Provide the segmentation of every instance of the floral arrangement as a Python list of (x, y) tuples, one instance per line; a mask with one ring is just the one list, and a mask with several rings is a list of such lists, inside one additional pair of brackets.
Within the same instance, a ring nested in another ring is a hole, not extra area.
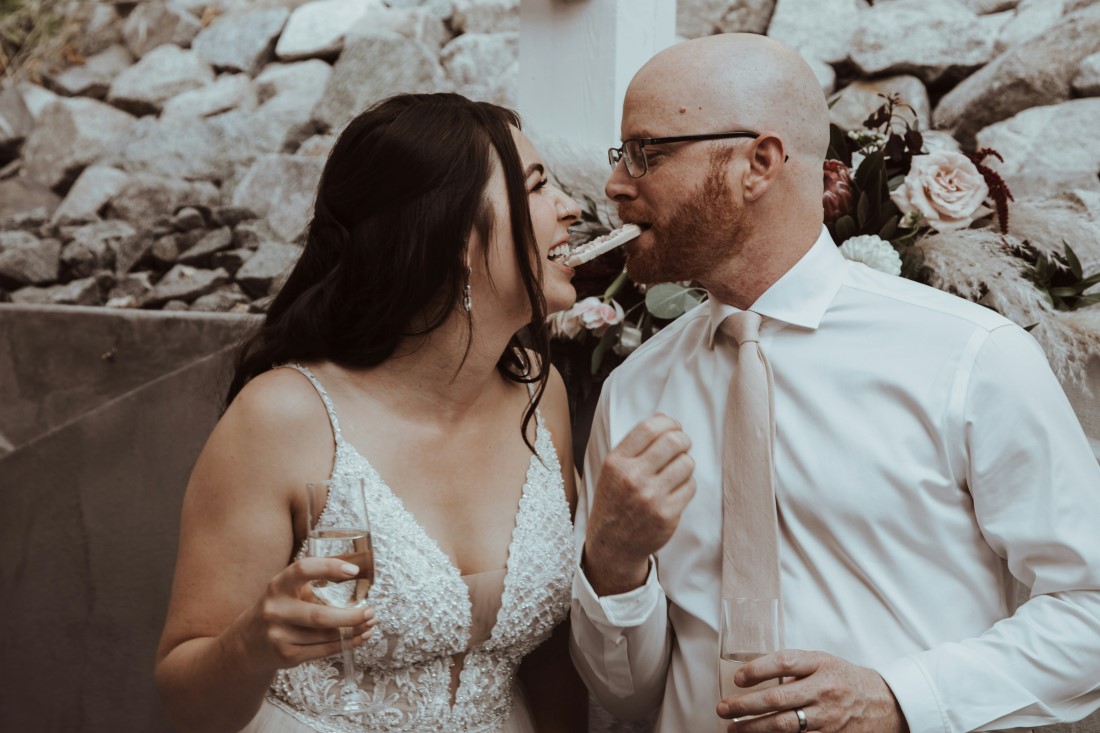
[[(1100, 302), (1100, 294), (1085, 292), (1100, 282), (1100, 273), (1087, 275), (1071, 246), (1065, 241), (1033, 243), (1008, 229), (1013, 194), (995, 168), (1002, 154), (989, 148), (966, 152), (947, 132), (921, 131), (909, 120), (917, 118), (911, 107), (896, 95), (882, 95), (883, 103), (855, 131), (832, 125), (829, 151), (824, 166), (824, 222), (843, 256), (879, 270), (948, 290), (993, 308), (1030, 329), (1048, 312), (1080, 309)], [(575, 279), (579, 301), (569, 310), (549, 316), (556, 364), (562, 372), (575, 405), (590, 399), (611, 369), (658, 330), (706, 298), (706, 292), (690, 283), (667, 283), (646, 288), (631, 282), (623, 268), (625, 255), (617, 249), (580, 268)], [(584, 242), (614, 228), (601, 220), (596, 204), (589, 198), (575, 238)], [(1077, 341), (1081, 355), (1100, 350), (1100, 335), (1084, 337), (1065, 335), (1063, 340)], [(971, 270), (961, 281), (944, 270)], [(935, 268), (926, 264), (928, 250), (935, 256)], [(994, 285), (1002, 291), (998, 297), (987, 298)], [(945, 255), (945, 245), (955, 249)]]

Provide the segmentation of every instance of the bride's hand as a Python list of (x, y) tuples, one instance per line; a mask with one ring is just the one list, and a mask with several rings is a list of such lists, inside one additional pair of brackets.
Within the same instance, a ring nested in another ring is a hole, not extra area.
[(315, 601), (309, 584), (312, 580), (346, 581), (356, 576), (359, 569), (337, 558), (304, 557), (290, 564), (270, 581), (264, 595), (248, 613), (243, 625), (243, 639), (250, 657), (277, 669), (292, 667), (306, 661), (333, 655), (341, 651), (340, 628), (349, 628), (353, 644), (357, 645), (370, 636), (371, 630), (377, 623), (373, 608), (342, 609), (325, 606)]

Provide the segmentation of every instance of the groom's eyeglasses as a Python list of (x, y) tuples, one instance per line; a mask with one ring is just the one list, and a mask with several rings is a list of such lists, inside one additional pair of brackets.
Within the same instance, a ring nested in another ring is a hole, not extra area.
[[(759, 137), (759, 133), (748, 131), (734, 131), (729, 132), (654, 138), (639, 138), (624, 140), (621, 147), (608, 149), (608, 160), (613, 169), (620, 161), (624, 161), (628, 174), (635, 179), (642, 177), (649, 170), (645, 152), (645, 146), (653, 145), (734, 138), (748, 138), (755, 139)], [(788, 155), (785, 160), (789, 159)]]

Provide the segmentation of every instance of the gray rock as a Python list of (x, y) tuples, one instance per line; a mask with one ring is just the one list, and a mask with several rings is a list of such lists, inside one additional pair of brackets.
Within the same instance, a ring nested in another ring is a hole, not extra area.
[(299, 60), (313, 58), (335, 58), (343, 48), (346, 32), (365, 15), (373, 10), (384, 7), (382, 0), (315, 0), (295, 9), (289, 18), (275, 47), (276, 56), (285, 61)]
[(30, 231), (39, 229), (44, 226), (50, 217), (49, 209), (43, 205), (37, 208), (12, 214), (0, 220), (0, 231), (9, 231), (13, 230)]
[(211, 213), (211, 218), (213, 225), (221, 227), (226, 226), (233, 227), (242, 222), (252, 220), (257, 218), (256, 213), (246, 207), (226, 206), (221, 206), (214, 209)]
[(173, 3), (159, 0), (142, 0), (126, 19), (122, 32), (127, 46), (133, 55), (140, 58), (161, 45), (168, 44), (186, 48), (203, 28), (199, 19), (185, 9)]
[[(518, 33), (520, 29), (519, 18), (519, 0), (455, 0), (451, 25), (457, 34), (475, 33), (482, 34), (509, 32)], [(683, 4), (686, 0), (679, 0), (678, 7)]]
[(295, 152), (298, 156), (310, 156), (327, 157), (336, 141), (336, 136), (331, 134), (314, 135), (303, 142)]
[(310, 217), (324, 161), (318, 158), (283, 155), (267, 155), (258, 159), (246, 175), (234, 195), (232, 204), (249, 208), (267, 219), (273, 231), (282, 241), (294, 241), (302, 234)]
[(36, 305), (51, 303), (51, 297), (54, 292), (62, 288), (64, 286), (57, 285), (48, 287), (28, 286), (15, 290), (9, 294), (12, 303), (27, 305), (31, 304)]
[(108, 215), (125, 220), (137, 226), (150, 226), (157, 221), (171, 216), (181, 207), (189, 205), (211, 207), (219, 202), (220, 195), (217, 188), (208, 182), (189, 182), (166, 177), (144, 174), (132, 175), (121, 191), (109, 201)]
[(1100, 99), (1088, 98), (1024, 110), (1010, 119), (995, 124), (977, 133), (978, 147), (993, 147), (1004, 156), (1005, 162), (996, 166), (1016, 197), (1050, 196), (1069, 189), (1100, 190), (1097, 174), (1100, 169), (1100, 138), (1096, 134), (1096, 121), (1100, 115)]
[(283, 7), (235, 13), (218, 18), (215, 22), (198, 34), (192, 44), (193, 49), (216, 68), (247, 73), (252, 77), (272, 55), (275, 43), (289, 16), (289, 11)]
[(256, 94), (249, 77), (245, 74), (227, 74), (219, 77), (211, 84), (176, 95), (164, 104), (162, 117), (176, 116), (207, 117), (236, 109), (251, 111), (258, 105)]
[(56, 282), (59, 276), (60, 266), (61, 243), (55, 239), (40, 240), (27, 232), (0, 232), (0, 285), (7, 287)]
[(92, 306), (101, 305), (103, 301), (103, 283), (95, 275), (85, 278), (74, 280), (66, 284), (50, 289), (49, 302), (58, 305), (73, 305)]
[(1100, 3), (1067, 16), (1057, 25), (1042, 36), (1023, 43), (1009, 50), (963, 81), (941, 99), (933, 114), (936, 127), (952, 130), (964, 145), (970, 145), (977, 131), (1030, 107), (1057, 103), (1069, 99), (1071, 94), (1071, 83), (1084, 59), (1100, 50)]
[(235, 247), (254, 251), (261, 243), (269, 241), (278, 241), (279, 237), (270, 226), (266, 219), (257, 219), (244, 222), (234, 227), (234, 236), (233, 243)]
[(333, 75), (333, 67), (321, 60), (312, 59), (293, 63), (273, 63), (268, 65), (254, 80), (258, 101), (263, 104), (276, 97), (291, 94), (299, 95), (305, 93), (316, 94), (317, 87), (323, 90)]
[(262, 150), (257, 148), (260, 142), (234, 112), (211, 118), (198, 118), (174, 116), (161, 118), (143, 118), (134, 126), (127, 144), (104, 161), (131, 173), (142, 173), (169, 178), (220, 182), (230, 177), (236, 167), (249, 164)]
[(267, 242), (260, 245), (253, 255), (240, 269), (236, 275), (236, 280), (246, 292), (256, 297), (271, 294), (281, 283), (281, 279), (287, 275), (301, 254), (301, 249), (295, 246), (274, 242)]
[(446, 21), (452, 20), (454, 9), (454, 0), (387, 0), (387, 4), (392, 8), (401, 9), (419, 8), (437, 17)]
[(383, 31), (348, 38), (344, 50), (335, 66), (333, 76), (314, 114), (314, 119), (326, 129), (340, 129), (354, 116), (371, 104), (397, 92), (428, 92), (446, 90), (450, 88), (436, 54), (420, 43), (411, 43), (405, 38), (395, 33)]
[(685, 38), (696, 38), (711, 35), (717, 32), (740, 32), (765, 33), (775, 5), (775, 0), (678, 0), (676, 7), (676, 21), (677, 34)]
[(199, 265), (209, 260), (214, 253), (231, 247), (233, 242), (232, 230), (228, 227), (223, 227), (208, 233), (194, 245), (180, 255), (176, 260), (182, 264)]
[(206, 226), (205, 218), (202, 211), (194, 207), (184, 207), (177, 212), (172, 218), (170, 222), (170, 226), (177, 231), (190, 231), (201, 228)]
[(185, 232), (168, 234), (157, 238), (148, 251), (148, 258), (160, 268), (169, 267), (176, 264), (180, 255), (192, 247), (202, 236), (202, 232)]
[(859, 25), (860, 13), (866, 5), (862, 0), (777, 0), (768, 28), (767, 35), (796, 49), (806, 58), (832, 63), (847, 60), (854, 30)]
[(1072, 91), (1080, 96), (1089, 97), (1100, 96), (1100, 53), (1089, 56), (1082, 61), (1077, 73), (1072, 80)]
[(108, 293), (106, 303), (107, 307), (138, 307), (146, 301), (153, 290), (152, 273), (146, 272), (130, 273), (120, 278), (117, 283)]
[(31, 179), (21, 176), (0, 181), (0, 219), (5, 219), (13, 215), (36, 210), (44, 207), (48, 212), (52, 213), (61, 201), (60, 197), (43, 184)]
[(191, 305), (190, 310), (201, 312), (231, 312), (239, 306), (245, 306), (252, 301), (236, 283), (231, 283), (197, 299)]
[(124, 38), (122, 32), (124, 22), (113, 4), (101, 3), (92, 3), (88, 13), (86, 23), (80, 34), (74, 41), (76, 50), (85, 57), (97, 54), (115, 45), (124, 44)]
[(441, 54), (441, 61), (456, 91), (472, 99), (492, 102), (507, 107), (515, 107), (518, 96), (518, 57), (519, 37), (517, 33), (477, 34), (470, 33), (460, 36), (446, 45)]
[(364, 34), (385, 31), (392, 32), (419, 43), (430, 49), (440, 49), (453, 38), (454, 34), (440, 16), (420, 7), (399, 8), (391, 7), (374, 10), (349, 31), (348, 38)]
[(16, 157), (26, 138), (34, 127), (34, 120), (18, 88), (12, 82), (0, 82), (0, 165), (5, 164)]
[(187, 302), (182, 300), (170, 300), (162, 306), (161, 310), (166, 311), (188, 311), (190, 308)]
[(728, 7), (717, 23), (717, 31), (725, 33), (734, 32), (765, 33), (768, 27), (775, 8), (776, 0), (735, 0), (727, 3)]
[(249, 249), (240, 248), (217, 252), (211, 256), (211, 267), (220, 268), (226, 270), (230, 275), (235, 277), (240, 268), (253, 256), (254, 251)]
[(1039, 36), (1057, 24), (1062, 18), (1065, 8), (1065, 0), (1020, 0), (1014, 15), (1002, 29), (995, 42), (996, 53), (1000, 53), (1018, 44)]
[(994, 39), (988, 35), (978, 16), (952, 0), (897, 0), (874, 6), (860, 15), (860, 21), (852, 37), (851, 59), (864, 74), (871, 75), (886, 73), (911, 73), (931, 83), (947, 74), (959, 76), (987, 63), (994, 55)]
[(837, 75), (833, 67), (828, 63), (811, 58), (806, 60), (807, 64), (814, 74), (826, 95), (830, 95), (835, 90)]
[(25, 143), (23, 151), (24, 169), (27, 175), (56, 190), (63, 191), (69, 187), (82, 170), (119, 146), (132, 130), (136, 121), (133, 117), (107, 104), (88, 98), (58, 99), (47, 108)]
[(124, 243), (136, 235), (137, 231), (127, 223), (119, 220), (110, 220), (83, 226), (72, 231), (71, 240), (62, 250), (61, 261), (74, 277), (86, 277), (102, 270), (115, 270), (117, 254)]
[(223, 270), (203, 270), (183, 265), (176, 265), (163, 276), (146, 300), (146, 305), (156, 305), (175, 300), (189, 302), (216, 289), (228, 281), (229, 275)]
[(123, 45), (115, 45), (95, 55), (88, 57), (83, 64), (70, 67), (51, 79), (52, 86), (61, 93), (67, 96), (86, 96), (98, 99), (102, 99), (106, 97), (113, 79), (123, 71), (133, 65), (134, 61), (129, 51)]
[[(922, 130), (930, 126), (931, 111), (928, 93), (923, 83), (916, 76), (901, 75), (866, 81), (855, 81), (841, 91), (839, 99), (831, 109), (831, 120), (841, 127), (848, 130), (862, 128), (864, 121), (885, 102), (879, 94), (899, 94), (903, 100), (913, 108), (915, 115), (905, 110), (898, 111), (911, 125), (916, 121)], [(900, 119), (894, 126), (899, 129), (903, 127)]]
[(130, 179), (129, 175), (119, 170), (105, 166), (94, 165), (84, 169), (64, 199), (54, 212), (51, 221), (55, 224), (64, 224), (83, 221), (99, 216), (101, 210), (112, 198), (122, 191)]
[(142, 230), (133, 236), (119, 242), (115, 254), (115, 272), (117, 276), (124, 277), (139, 263), (146, 259), (155, 243), (155, 238), (150, 230)]
[(47, 107), (62, 97), (39, 85), (28, 82), (20, 82), (16, 85), (33, 120), (37, 123)]
[(1014, 9), (1021, 0), (961, 0), (962, 4), (974, 12), (981, 15), (1003, 12)]
[(107, 96), (108, 102), (119, 108), (137, 115), (154, 114), (159, 112), (168, 100), (187, 91), (200, 88), (212, 83), (214, 79), (214, 72), (208, 63), (196, 52), (181, 49), (173, 45), (163, 45), (149, 52), (136, 64), (125, 70), (114, 79)]

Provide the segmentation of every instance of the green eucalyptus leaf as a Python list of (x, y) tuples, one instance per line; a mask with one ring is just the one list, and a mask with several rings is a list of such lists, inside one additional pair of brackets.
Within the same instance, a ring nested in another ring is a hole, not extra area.
[(663, 283), (652, 286), (647, 290), (645, 301), (647, 310), (655, 317), (666, 320), (675, 319), (699, 303), (701, 299), (695, 289), (686, 287), (673, 283)]
[(857, 216), (856, 220), (860, 231), (863, 231), (868, 220), (870, 204), (869, 204), (867, 192), (863, 191), (860, 195), (857, 204)]
[(1050, 295), (1061, 298), (1075, 297), (1081, 294), (1084, 289), (1079, 284), (1077, 285), (1053, 287), (1049, 289)]
[(1071, 273), (1079, 280), (1083, 278), (1083, 270), (1080, 261), (1070, 246), (1064, 240), (1062, 241), (1064, 248), (1066, 260)]
[(842, 243), (846, 240), (857, 235), (858, 231), (855, 220), (849, 215), (845, 215), (837, 219), (835, 226), (838, 237), (838, 244)]
[(897, 233), (899, 218), (896, 214), (888, 219), (879, 231), (878, 236), (885, 241), (892, 241)]
[(1077, 308), (1086, 307), (1100, 303), (1100, 294), (1082, 295), (1077, 301)]
[(609, 329), (604, 334), (593, 351), (591, 362), (591, 374), (596, 375), (599, 370), (606, 352), (618, 341), (624, 324), (620, 324)]

